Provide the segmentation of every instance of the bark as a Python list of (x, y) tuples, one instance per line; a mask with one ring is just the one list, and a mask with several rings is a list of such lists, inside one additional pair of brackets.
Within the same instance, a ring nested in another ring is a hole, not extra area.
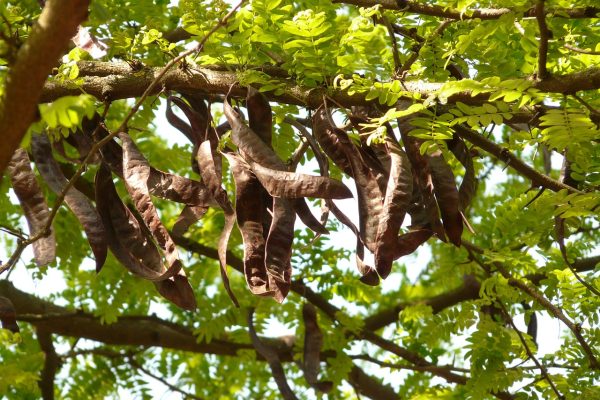
[(44, 83), (58, 59), (66, 49), (71, 38), (76, 34), (78, 25), (87, 17), (89, 0), (48, 0), (38, 20), (32, 29), (28, 39), (18, 52), (15, 62), (10, 68), (5, 85), (4, 97), (0, 106), (0, 130), (3, 144), (0, 148), (0, 174), (4, 171), (15, 150), (19, 145), (28, 128), (36, 117), (37, 105), (44, 87)]

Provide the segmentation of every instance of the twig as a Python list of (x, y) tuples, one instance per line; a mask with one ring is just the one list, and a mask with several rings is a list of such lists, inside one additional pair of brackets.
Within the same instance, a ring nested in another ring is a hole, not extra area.
[(569, 50), (579, 53), (590, 55), (600, 55), (600, 51), (597, 51), (582, 49), (578, 47), (567, 44), (564, 44), (563, 47)]
[(383, 22), (387, 29), (391, 42), (393, 59), (394, 61), (394, 73), (392, 77), (397, 78), (401, 77), (400, 70), (402, 66), (399, 54), (398, 46), (393, 26), (387, 18), (383, 16)]
[[(102, 139), (94, 144), (77, 170), (65, 187), (57, 197), (44, 228), (28, 239), (18, 241), (17, 247), (7, 263), (7, 264), (0, 267), (0, 274), (11, 268), (19, 259), (25, 248), (49, 233), (54, 219), (67, 193), (73, 186), (86, 169), (87, 165), (101, 148), (120, 133), (126, 131), (128, 122), (135, 114), (145, 100), (159, 83), (166, 73), (175, 65), (189, 55), (195, 52), (200, 52), (209, 38), (215, 32), (222, 26), (224, 26), (236, 10), (241, 7), (246, 0), (242, 0), (236, 5), (214, 26), (195, 47), (179, 54), (178, 56), (171, 60), (163, 67), (136, 102), (124, 119), (118, 129), (112, 132)], [(104, 112), (105, 118), (109, 106), (107, 105)], [(99, 125), (96, 130), (101, 126)]]
[[(531, 287), (524, 282), (512, 276), (504, 266), (498, 262), (491, 263), (501, 275), (507, 280), (509, 285), (518, 289), (530, 297), (543, 307), (556, 318), (563, 322), (575, 336), (589, 360), (591, 369), (600, 369), (600, 364), (594, 353), (594, 352), (581, 333), (581, 325), (573, 323), (564, 313), (562, 309), (554, 304), (535, 288)], [(463, 240), (462, 244), (469, 252), (472, 258), (487, 271), (491, 272), (488, 266), (474, 256), (474, 253), (481, 254), (485, 254), (482, 248)]]
[(445, 29), (452, 21), (447, 19), (440, 23), (436, 29), (424, 40), (420, 42), (413, 48), (413, 52), (406, 62), (402, 66), (396, 73), (401, 76), (410, 69), (412, 65), (418, 58), (420, 50), (424, 46), (430, 41), (435, 38), (441, 35)]
[(600, 292), (582, 278), (572, 264), (568, 259), (566, 247), (564, 240), (565, 229), (564, 226), (564, 219), (558, 216), (555, 219), (555, 230), (557, 237), (557, 241), (563, 259), (565, 263), (578, 281), (591, 292), (597, 296), (600, 296)]
[(529, 357), (536, 365), (539, 369), (542, 375), (547, 381), (557, 396), (561, 400), (565, 398), (558, 390), (555, 384), (550, 377), (547, 370), (539, 361), (535, 356), (522, 333), (516, 326), (514, 323), (514, 321), (504, 305), (498, 298), (496, 301), (500, 306), (506, 320), (518, 336), (525, 350)]
[[(432, 366), (421, 366), (400, 364), (385, 362), (376, 359), (368, 355), (358, 354), (360, 355), (350, 355), (351, 359), (359, 360), (363, 360), (386, 368), (402, 370), (409, 370), (423, 372), (429, 372), (432, 370)], [(470, 369), (455, 367), (448, 365), (444, 366), (435, 366), (434, 368), (444, 368), (452, 371), (464, 373), (470, 373)]]
[(594, 114), (596, 116), (600, 116), (600, 111), (595, 108), (590, 104), (575, 93), (572, 93), (571, 96), (576, 99), (576, 100), (590, 111), (590, 113)]
[(464, 139), (479, 147), (494, 156), (501, 161), (505, 162), (513, 169), (523, 176), (531, 180), (533, 186), (541, 186), (556, 192), (562, 190), (566, 190), (571, 193), (583, 194), (583, 192), (565, 184), (539, 172), (525, 163), (507, 149), (500, 146), (474, 131), (460, 125), (455, 125), (455, 132)]
[(133, 358), (129, 356), (126, 356), (126, 359), (129, 365), (138, 370), (144, 374), (158, 381), (167, 387), (172, 391), (179, 393), (185, 397), (183, 398), (188, 398), (196, 400), (203, 400), (203, 398), (190, 393), (183, 390), (174, 385), (173, 385), (163, 378), (154, 374), (146, 369)]
[(295, 171), (299, 163), (310, 146), (307, 140), (301, 140), (301, 142), (297, 147), (294, 152), (291, 156), (288, 162), (291, 171)]
[(547, 64), (548, 42), (549, 38), (551, 37), (551, 33), (548, 28), (545, 17), (545, 0), (537, 0), (535, 8), (536, 18), (539, 26), (540, 34), (540, 38), (538, 56), (538, 72), (537, 76), (539, 80), (543, 80), (548, 77)]
[(26, 240), (27, 236), (22, 232), (19, 230), (14, 229), (10, 227), (8, 227), (4, 225), (0, 225), (0, 231), (2, 231), (6, 233), (16, 237), (21, 240)]

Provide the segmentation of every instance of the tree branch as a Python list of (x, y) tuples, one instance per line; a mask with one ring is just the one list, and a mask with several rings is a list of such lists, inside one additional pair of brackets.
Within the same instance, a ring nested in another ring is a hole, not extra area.
[[(110, 101), (119, 99), (139, 97), (158, 76), (161, 68), (144, 67), (139, 71), (132, 71), (128, 64), (122, 63), (92, 62), (79, 62), (83, 82), (81, 86), (76, 86), (69, 82), (50, 81), (46, 83), (41, 99), (42, 102), (49, 102), (68, 95), (79, 95), (83, 91), (103, 101)], [(157, 94), (163, 89), (186, 93), (192, 92), (224, 96), (229, 93), (235, 97), (246, 97), (246, 88), (239, 85), (237, 72), (224, 70), (220, 67), (191, 67), (186, 70), (174, 69), (167, 72), (161, 80), (162, 86), (156, 86), (148, 94)], [(263, 71), (279, 81), (286, 87), (282, 94), (276, 95), (271, 92), (264, 93), (270, 100), (280, 102), (317, 108), (322, 102), (323, 96), (327, 96), (337, 103), (347, 107), (370, 104), (364, 98), (364, 93), (349, 94), (343, 90), (331, 88), (311, 88), (297, 85), (290, 79), (282, 78), (283, 70), (271, 67)], [(592, 90), (600, 88), (600, 67), (591, 67), (585, 70), (565, 75), (554, 75), (545, 80), (533, 83), (532, 87), (543, 92), (569, 94), (584, 90)], [(425, 98), (439, 90), (443, 84), (418, 81), (405, 81), (403, 89), (409, 92), (420, 95)], [(473, 97), (470, 91), (464, 91), (448, 97), (449, 104), (460, 101), (466, 104), (480, 104), (488, 98), (488, 94), (480, 94)], [(406, 106), (412, 105), (412, 100), (406, 98)]]
[[(9, 298), (15, 305), (18, 319), (33, 324), (38, 329), (64, 336), (88, 339), (111, 345), (145, 347), (143, 348), (158, 347), (189, 352), (225, 356), (237, 356), (238, 350), (254, 350), (252, 344), (235, 342), (219, 339), (213, 339), (209, 342), (197, 340), (192, 331), (180, 325), (151, 316), (120, 316), (117, 322), (109, 325), (101, 323), (99, 318), (81, 311), (74, 312), (63, 307), (58, 306), (17, 289), (8, 281), (0, 279), (0, 295)], [(397, 399), (397, 394), (390, 387), (379, 382), (355, 366), (348, 378), (351, 384), (362, 388), (364, 394), (374, 399)], [(283, 362), (293, 362), (293, 344), (289, 339), (277, 338), (261, 338), (262, 342), (267, 344), (277, 352), (279, 359)], [(324, 352), (321, 357), (325, 358), (335, 356), (330, 352)], [(374, 397), (370, 395), (387, 394), (382, 397)], [(257, 353), (257, 360), (265, 360)]]
[(364, 329), (372, 331), (376, 331), (394, 322), (398, 321), (400, 312), (408, 306), (416, 304), (421, 304), (430, 306), (434, 314), (467, 300), (474, 300), (479, 298), (480, 283), (472, 276), (465, 276), (463, 285), (457, 288), (430, 298), (412, 301), (407, 303), (401, 303), (389, 308), (377, 312), (366, 318), (364, 322)]
[(506, 149), (496, 144), (490, 140), (474, 131), (459, 125), (455, 125), (456, 132), (464, 139), (479, 147), (505, 163), (516, 171), (521, 175), (531, 180), (532, 186), (541, 186), (556, 192), (562, 190), (566, 190), (572, 193), (583, 193), (576, 189), (541, 173), (525, 163), (519, 158)]
[(3, 144), (0, 148), (0, 174), (4, 171), (14, 152), (18, 147), (29, 126), (36, 117), (37, 105), (46, 80), (57, 60), (63, 53), (72, 37), (76, 34), (78, 25), (87, 17), (89, 0), (48, 0), (38, 20), (33, 26), (28, 39), (18, 52), (15, 62), (9, 70), (5, 86), (4, 94), (0, 107), (0, 128)]
[[(455, 374), (443, 366), (439, 366), (429, 362), (415, 352), (402, 348), (394, 343), (383, 338), (373, 332), (373, 328), (366, 325), (362, 330), (354, 335), (356, 338), (368, 341), (387, 351), (391, 352), (396, 355), (417, 366), (424, 366), (428, 367), (427, 372), (443, 378), (452, 383), (465, 384), (467, 380), (465, 377)], [(290, 289), (303, 297), (320, 309), (333, 321), (338, 321), (337, 314), (341, 310), (333, 305), (300, 281), (293, 281)], [(196, 243), (186, 238), (178, 237), (174, 237), (175, 243), (198, 254), (206, 256), (215, 259), (219, 259), (216, 250)], [(233, 254), (228, 252), (227, 257), (228, 262), (232, 267), (240, 272), (243, 272), (243, 262)], [(388, 318), (391, 312), (386, 312), (383, 318), (377, 318), (370, 324), (380, 323)], [(512, 395), (505, 393), (498, 394), (503, 399), (512, 399)], [(433, 301), (440, 301), (445, 298), (443, 295)], [(478, 285), (476, 291), (474, 287), (468, 289), (474, 291), (478, 294)], [(398, 312), (394, 317), (398, 319)]]
[(559, 399), (564, 400), (565, 397), (559, 392), (555, 384), (549, 375), (547, 370), (538, 360), (535, 355), (530, 348), (523, 334), (516, 326), (512, 317), (502, 302), (498, 299), (496, 299), (501, 308), (505, 318), (513, 330), (517, 335), (525, 350), (528, 356), (534, 363), (538, 368), (543, 376), (549, 384)]
[[(561, 308), (555, 305), (534, 287), (530, 286), (525, 282), (512, 276), (505, 266), (498, 262), (492, 262), (491, 264), (507, 281), (509, 285), (518, 289), (522, 292), (530, 297), (549, 312), (553, 316), (564, 323), (573, 334), (581, 346), (588, 359), (591, 369), (600, 369), (600, 364), (594, 352), (581, 333), (582, 329), (581, 325), (573, 322), (566, 316)], [(468, 242), (463, 241), (462, 245), (468, 250), (472, 258), (479, 264), (483, 266), (485, 264), (474, 257), (474, 253), (481, 254), (485, 253), (482, 249)]]
[(56, 374), (60, 368), (61, 363), (53, 344), (51, 332), (39, 327), (37, 330), (37, 336), (40, 347), (45, 354), (45, 359), (43, 368), (41, 372), (41, 378), (38, 384), (40, 388), (43, 400), (54, 400), (54, 382)]
[(546, 21), (545, 4), (545, 0), (537, 0), (535, 8), (536, 17), (540, 32), (540, 37), (538, 55), (538, 73), (537, 75), (539, 80), (543, 80), (548, 77), (547, 66), (548, 41), (551, 36), (551, 33), (548, 28)]
[[(514, 12), (511, 8), (481, 8), (462, 11), (415, 0), (332, 0), (333, 3), (341, 3), (354, 5), (364, 7), (372, 7), (376, 5), (381, 5), (384, 9), (395, 10), (399, 10), (405, 12), (458, 20), (478, 19), (487, 20), (492, 20), (497, 19), (506, 14)], [(556, 17), (581, 18), (595, 18), (600, 11), (600, 7), (585, 7), (581, 8), (559, 8), (545, 12)], [(523, 17), (531, 17), (535, 16), (535, 8), (531, 8), (522, 14)]]

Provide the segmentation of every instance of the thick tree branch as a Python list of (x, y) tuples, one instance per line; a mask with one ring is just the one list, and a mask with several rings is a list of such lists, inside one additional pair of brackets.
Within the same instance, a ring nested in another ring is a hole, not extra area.
[[(399, 10), (409, 13), (413, 13), (451, 19), (461, 20), (474, 19), (491, 20), (500, 18), (503, 15), (513, 12), (511, 8), (486, 8), (470, 9), (462, 12), (459, 10), (449, 8), (416, 0), (332, 0), (333, 3), (339, 3), (350, 4), (363, 7), (372, 7), (376, 5), (381, 5), (384, 9)], [(559, 8), (545, 11), (547, 15), (551, 15), (556, 17), (581, 18), (595, 18), (600, 11), (600, 7), (586, 7), (582, 8)], [(521, 15), (524, 17), (535, 17), (535, 8), (531, 8)]]
[[(73, 311), (58, 306), (17, 289), (8, 281), (0, 279), (0, 295), (8, 298), (14, 303), (17, 313), (17, 319), (31, 323), (39, 330), (64, 336), (88, 339), (111, 345), (132, 346), (147, 348), (154, 347), (198, 353), (225, 356), (237, 356), (238, 350), (254, 350), (251, 343), (241, 343), (219, 339), (213, 339), (209, 342), (197, 340), (192, 331), (180, 325), (150, 316), (123, 316), (115, 323), (108, 325), (101, 322), (99, 318), (82, 311)], [(347, 379), (350, 383), (362, 389), (362, 393), (374, 399), (398, 399), (392, 388), (379, 382), (355, 366)], [(262, 342), (274, 349), (282, 362), (293, 362), (293, 342), (286, 338), (261, 338)], [(330, 351), (322, 354), (323, 358), (334, 356)], [(256, 359), (265, 360), (258, 353)], [(376, 396), (382, 393), (382, 397)]]
[[(138, 71), (132, 71), (128, 64), (123, 63), (91, 62), (83, 62), (79, 64), (83, 82), (79, 88), (70, 82), (51, 81), (46, 83), (41, 99), (42, 102), (48, 102), (67, 95), (79, 95), (83, 91), (103, 101), (108, 101), (141, 96), (151, 83), (156, 80), (162, 68), (145, 67)], [(162, 85), (156, 85), (150, 94), (157, 94), (163, 89), (184, 92), (204, 93), (208, 95), (225, 95), (231, 91), (231, 95), (243, 98), (246, 94), (246, 89), (238, 84), (237, 72), (225, 71), (218, 67), (191, 67), (185, 70), (179, 69), (170, 70), (159, 80)], [(282, 78), (282, 70), (270, 67), (264, 73), (274, 72), (285, 86), (284, 94), (278, 95), (268, 92), (264, 94), (271, 100), (280, 102), (317, 108), (322, 102), (323, 96), (326, 95), (339, 104), (346, 107), (368, 104), (361, 92), (350, 96), (346, 91), (330, 88), (310, 88), (297, 85), (289, 79)], [(569, 94), (584, 90), (600, 89), (600, 68), (592, 67), (585, 70), (565, 75), (554, 75), (543, 81), (535, 82), (532, 87), (543, 92)], [(420, 95), (425, 98), (439, 90), (443, 84), (417, 81), (405, 81), (403, 90)], [(485, 93), (472, 97), (469, 90), (449, 96), (448, 103), (460, 101), (466, 104), (480, 104), (488, 98)], [(412, 104), (412, 100), (406, 100), (406, 106)]]
[(399, 313), (408, 306), (416, 304), (421, 304), (430, 306), (433, 313), (437, 313), (447, 308), (451, 307), (464, 301), (478, 299), (479, 295), (480, 285), (476, 278), (472, 276), (465, 276), (463, 285), (457, 288), (441, 294), (428, 298), (420, 300), (416, 300), (408, 303), (402, 303), (375, 313), (365, 319), (364, 328), (371, 331), (376, 331), (386, 326), (399, 320)]
[(40, 388), (43, 400), (54, 400), (54, 382), (56, 374), (60, 367), (60, 360), (56, 352), (53, 344), (51, 332), (47, 331), (42, 328), (38, 328), (37, 332), (37, 336), (40, 347), (45, 354), (45, 359), (43, 368), (41, 372), (41, 378), (38, 384)]
[[(392, 342), (385, 339), (374, 333), (372, 329), (365, 326), (362, 330), (354, 334), (355, 338), (368, 341), (387, 351), (392, 353), (417, 366), (423, 366), (428, 367), (426, 371), (442, 378), (449, 382), (464, 385), (468, 379), (456, 374), (444, 366), (439, 366), (429, 362), (415, 352), (405, 349)], [(320, 309), (333, 321), (338, 321), (337, 314), (340, 310), (300, 281), (293, 281), (291, 289)], [(179, 245), (198, 254), (206, 256), (214, 259), (218, 259), (217, 251), (182, 237), (174, 237), (175, 242)], [(233, 254), (228, 252), (227, 257), (228, 263), (235, 269), (242, 273), (243, 270), (243, 262)], [(513, 397), (508, 393), (494, 394), (501, 399), (512, 399)], [(440, 296), (438, 301), (441, 300), (445, 296)], [(399, 318), (397, 312), (395, 318)], [(387, 317), (389, 313), (384, 314)]]
[(543, 80), (548, 77), (547, 64), (548, 41), (551, 36), (551, 33), (548, 28), (546, 21), (545, 4), (545, 0), (537, 0), (535, 8), (536, 16), (540, 32), (540, 37), (538, 55), (538, 79)]
[(19, 145), (28, 128), (35, 118), (38, 103), (44, 83), (56, 62), (65, 50), (70, 40), (77, 33), (77, 28), (86, 17), (88, 13), (89, 0), (48, 0), (38, 20), (33, 26), (28, 39), (18, 52), (15, 62), (10, 68), (5, 85), (4, 95), (0, 108), (0, 130), (3, 144), (0, 148), (0, 174), (4, 171), (15, 150)]
[[(475, 277), (469, 275), (464, 277), (464, 283), (460, 287), (432, 297), (399, 304), (379, 311), (365, 318), (364, 329), (372, 331), (376, 331), (386, 326), (399, 320), (399, 313), (408, 306), (416, 304), (421, 304), (430, 306), (434, 314), (465, 301), (479, 299), (480, 284)], [(572, 263), (574, 269), (578, 272), (583, 272), (593, 270), (600, 261), (600, 255), (577, 260)], [(535, 286), (539, 286), (542, 280), (547, 279), (547, 275), (543, 273), (528, 274), (524, 278), (532, 282)]]

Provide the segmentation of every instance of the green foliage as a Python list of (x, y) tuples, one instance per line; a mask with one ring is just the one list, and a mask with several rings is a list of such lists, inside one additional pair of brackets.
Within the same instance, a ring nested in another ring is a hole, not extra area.
[[(315, 109), (300, 105), (308, 97), (314, 106), (324, 95), (333, 110), (340, 98), (347, 104), (372, 106), (369, 120), (348, 130), (367, 155), (386, 145), (389, 124), (398, 136), (398, 119), (409, 118), (422, 156), (441, 150), (459, 185), (466, 180), (467, 166), (451, 151), (460, 135), (457, 125), (467, 127), (500, 149), (500, 157), (465, 141), (466, 151), (474, 163), (475, 198), (463, 212), (475, 232), (464, 231), (462, 240), (481, 252), (432, 239), (414, 256), (400, 258), (381, 287), (360, 284), (354, 263), (355, 241), (333, 216), (326, 222), (330, 235), (317, 236), (298, 222), (295, 228), (292, 279), (296, 285), (283, 304), (249, 294), (244, 276), (229, 268), (230, 282), (242, 308), (235, 308), (223, 289), (218, 261), (205, 255), (179, 249), (199, 308), (194, 312), (182, 311), (159, 296), (153, 284), (129, 274), (111, 254), (99, 275), (94, 269), (91, 251), (79, 223), (67, 207), (61, 207), (52, 226), (58, 245), (56, 262), (40, 268), (27, 256), (6, 279), (35, 296), (98, 318), (105, 325), (154, 313), (182, 335), (191, 335), (206, 353), (232, 342), (242, 350), (226, 356), (159, 347), (117, 346), (54, 335), (54, 344), (63, 364), (56, 378), (56, 398), (118, 398), (125, 393), (140, 399), (159, 398), (165, 387), (148, 372), (197, 397), (215, 399), (276, 399), (281, 397), (268, 366), (253, 349), (248, 333), (246, 308), (255, 307), (255, 327), (260, 337), (277, 338), (283, 333), (294, 335), (291, 354), (283, 366), (289, 383), (300, 399), (352, 399), (364, 391), (349, 376), (355, 365), (405, 399), (488, 399), (500, 391), (512, 392), (516, 399), (556, 399), (555, 391), (528, 355), (525, 344), (546, 367), (553, 385), (568, 399), (600, 399), (600, 377), (577, 339), (544, 304), (519, 289), (498, 267), (535, 290), (573, 322), (597, 357), (600, 344), (600, 298), (580, 281), (600, 290), (600, 265), (589, 266), (577, 275), (567, 265), (599, 254), (600, 102), (596, 73), (594, 90), (562, 90), (559, 85), (598, 68), (599, 18), (572, 18), (567, 14), (581, 7), (598, 7), (590, 0), (545, 0), (547, 28), (551, 31), (546, 62), (551, 82), (539, 82), (540, 27), (528, 0), (480, 2), (462, 0), (409, 3), (447, 13), (457, 10), (463, 18), (445, 22), (442, 16), (415, 13), (412, 9), (386, 10), (377, 2), (362, 1), (370, 8), (323, 0), (255, 0), (248, 2), (207, 40), (201, 52), (188, 56), (177, 72), (188, 73), (201, 66), (235, 75), (239, 88), (253, 86), (268, 97), (273, 111), (273, 149), (286, 162), (301, 143), (301, 136), (284, 118), (309, 118)], [(46, 131), (57, 141), (78, 134), (83, 119), (103, 111), (113, 89), (146, 75), (145, 66), (160, 67), (203, 38), (231, 8), (229, 0), (142, 0), (138, 1), (92, 0), (85, 28), (107, 46), (107, 55), (96, 61), (83, 49), (73, 47), (52, 72), (49, 82), (82, 93), (39, 105), (39, 119), (30, 128), (30, 135)], [(31, 399), (41, 396), (37, 383), (45, 361), (33, 328), (36, 315), (27, 315), (19, 324), (21, 333), (0, 330), (0, 398)], [(163, 97), (160, 84), (128, 123), (128, 132), (154, 168), (199, 180), (189, 165), (194, 146), (165, 140), (162, 124), (156, 123)], [(37, 0), (0, 1), (0, 93), (3, 97), (8, 73), (41, 11)], [(306, 382), (303, 369), (306, 330), (301, 309), (306, 301), (320, 304), (317, 318), (324, 339), (318, 380), (334, 382), (330, 394), (319, 393)], [(5, 263), (28, 228), (6, 173), (0, 181), (0, 255)], [(132, 68), (130, 78), (114, 75), (104, 99), (84, 92), (84, 84), (103, 77), (88, 76), (82, 61), (112, 63), (125, 60)], [(215, 249), (225, 220), (223, 212), (212, 207), (184, 236), (201, 245)], [(578, 190), (537, 191), (543, 181), (533, 181), (503, 157), (509, 153), (550, 179), (561, 180), (561, 161), (568, 165), (570, 184)], [(364, 337), (370, 323), (379, 327), (373, 333), (432, 364), (413, 363)], [(112, 101), (104, 122), (111, 132), (119, 127), (134, 103), (129, 99)], [(184, 206), (153, 197), (165, 227), (171, 229)], [(211, 98), (215, 123), (219, 124), (224, 83), (216, 80)], [(469, 19), (477, 8), (511, 9), (499, 18)], [(525, 332), (534, 317), (557, 330), (532, 337)], [(228, 246), (232, 256), (243, 257), (242, 237), (235, 229)], [(315, 154), (311, 148), (300, 158), (302, 167), (316, 172)], [(75, 148), (65, 143), (65, 154), (53, 154), (61, 162), (80, 157)], [(438, 366), (464, 378), (464, 383), (453, 382), (436, 373)], [(564, 219), (565, 255), (560, 250), (556, 219)], [(97, 164), (90, 164), (82, 177), (82, 184), (92, 185)], [(33, 168), (49, 205), (57, 199)], [(524, 338), (516, 333), (500, 310), (505, 306)], [(120, 179), (114, 179), (125, 203), (133, 203)], [(223, 184), (231, 198), (236, 186), (226, 173)], [(378, 326), (370, 317), (383, 315), (388, 323)], [(331, 177), (345, 177), (337, 166), (331, 165)], [(220, 150), (233, 143), (228, 135), (222, 136)], [(236, 98), (233, 103), (246, 113), (244, 101)], [(318, 217), (321, 201), (309, 204)], [(365, 361), (366, 355), (387, 366)], [(389, 32), (396, 30), (394, 48)]]

